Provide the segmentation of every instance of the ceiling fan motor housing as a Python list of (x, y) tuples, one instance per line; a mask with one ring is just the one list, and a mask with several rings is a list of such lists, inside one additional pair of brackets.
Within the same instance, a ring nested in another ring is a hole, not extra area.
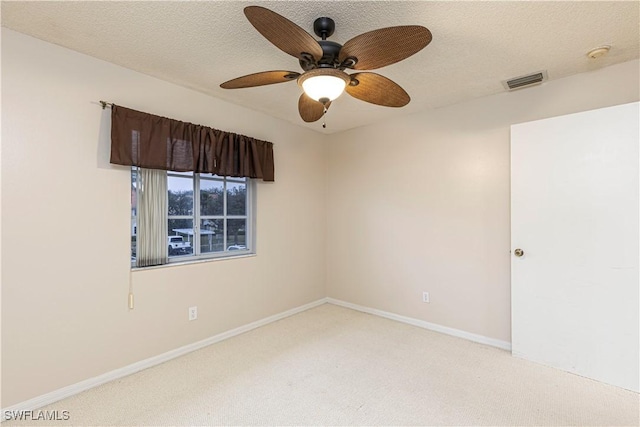
[(338, 43), (331, 41), (324, 40), (318, 42), (323, 50), (323, 56), (319, 62), (318, 65), (319, 68), (328, 67), (336, 67), (339, 63), (338, 59), (342, 45)]
[(315, 34), (322, 39), (317, 42), (322, 47), (323, 55), (321, 59), (317, 61), (310, 55), (302, 54), (299, 62), (303, 70), (308, 71), (315, 68), (336, 68), (340, 65), (338, 59), (342, 45), (336, 42), (325, 40), (335, 32), (335, 24), (334, 20), (328, 17), (320, 17), (315, 20), (313, 26)]
[(317, 42), (321, 47), (323, 51), (323, 55), (321, 59), (316, 62), (312, 56), (303, 54), (299, 61), (301, 68), (306, 71), (316, 68), (337, 68), (340, 64), (339, 59), (340, 50), (342, 49), (342, 45), (333, 41), (321, 40)]

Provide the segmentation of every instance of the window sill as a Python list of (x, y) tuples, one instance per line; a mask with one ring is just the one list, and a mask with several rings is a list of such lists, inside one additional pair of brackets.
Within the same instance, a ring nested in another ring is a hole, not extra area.
[(141, 267), (131, 267), (131, 271), (135, 273), (136, 272), (146, 271), (150, 270), (168, 268), (179, 266), (198, 264), (212, 262), (231, 260), (245, 258), (255, 257), (257, 255), (254, 253), (246, 253), (248, 254), (243, 254), (228, 256), (199, 259), (179, 261), (160, 265)]

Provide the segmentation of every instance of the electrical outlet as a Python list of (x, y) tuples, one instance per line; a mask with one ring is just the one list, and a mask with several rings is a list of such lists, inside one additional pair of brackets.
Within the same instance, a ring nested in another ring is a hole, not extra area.
[(188, 312), (188, 317), (189, 321), (192, 321), (197, 319), (197, 306), (192, 306), (194, 307), (189, 307)]
[(422, 301), (425, 303), (429, 303), (430, 301), (429, 293), (427, 292), (423, 292), (422, 297)]

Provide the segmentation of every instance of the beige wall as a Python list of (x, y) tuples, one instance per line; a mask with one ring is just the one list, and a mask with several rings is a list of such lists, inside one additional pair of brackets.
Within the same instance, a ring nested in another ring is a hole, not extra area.
[[(324, 228), (326, 195), (326, 146), (322, 135), (144, 75), (3, 29), (2, 43), (2, 408), (77, 382), (324, 297), (325, 271), (325, 237)], [(128, 311), (130, 207), (130, 170), (109, 165), (109, 110), (103, 111), (96, 102), (103, 99), (136, 109), (269, 140), (275, 143), (276, 182), (257, 184), (257, 257), (245, 258), (133, 272), (136, 310)], [(198, 305), (198, 321), (187, 322), (187, 307)]]
[[(639, 62), (633, 61), (604, 69), (554, 81), (532, 88), (501, 94), (345, 132), (335, 136), (330, 142), (328, 203), (327, 292), (330, 297), (510, 342), (510, 124), (635, 101), (639, 99)], [(421, 302), (423, 290), (430, 293), (431, 303)]]

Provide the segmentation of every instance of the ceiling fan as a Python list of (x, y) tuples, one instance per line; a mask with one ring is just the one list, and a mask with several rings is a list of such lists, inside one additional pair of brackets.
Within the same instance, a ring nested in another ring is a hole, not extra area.
[(345, 91), (352, 96), (366, 102), (389, 107), (401, 107), (409, 104), (410, 98), (404, 89), (390, 79), (372, 72), (357, 72), (349, 75), (344, 70), (372, 70), (398, 62), (418, 52), (432, 41), (432, 34), (426, 27), (415, 25), (388, 27), (364, 33), (351, 39), (342, 45), (326, 39), (335, 31), (335, 23), (330, 17), (317, 18), (314, 23), (314, 33), (322, 39), (317, 41), (303, 29), (279, 14), (260, 6), (250, 6), (243, 9), (247, 19), (264, 37), (281, 50), (297, 58), (304, 73), (282, 70), (260, 72), (243, 76), (224, 82), (220, 86), (225, 89), (245, 88), (280, 83), (296, 80), (303, 90), (298, 102), (299, 115), (306, 122), (314, 122), (323, 117), (332, 102)]

